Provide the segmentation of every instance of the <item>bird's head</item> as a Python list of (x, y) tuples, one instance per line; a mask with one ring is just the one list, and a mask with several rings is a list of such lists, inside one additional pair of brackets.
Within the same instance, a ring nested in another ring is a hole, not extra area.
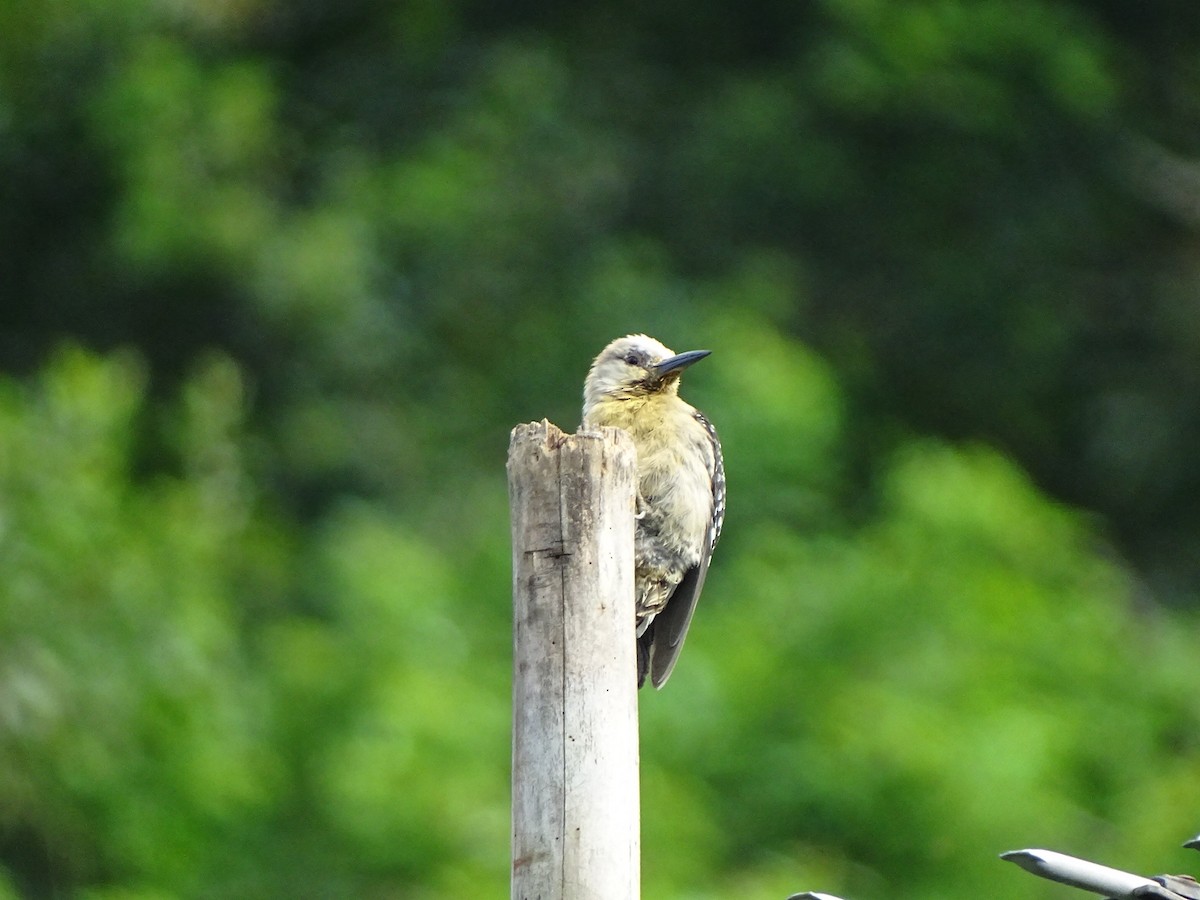
[(615, 339), (595, 358), (585, 383), (584, 392), (585, 411), (603, 399), (633, 399), (660, 393), (676, 393), (680, 376), (685, 368), (709, 355), (711, 351), (699, 350), (677, 354), (652, 337), (638, 334)]

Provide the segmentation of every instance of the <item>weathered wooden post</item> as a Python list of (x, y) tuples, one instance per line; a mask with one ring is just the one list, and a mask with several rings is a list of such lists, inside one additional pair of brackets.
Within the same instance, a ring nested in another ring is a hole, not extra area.
[(640, 870), (636, 672), (633, 597), (633, 545), (637, 454), (627, 434), (615, 429), (567, 435), (545, 420), (513, 429), (508, 462), (513, 551), (514, 637), (511, 896), (516, 900), (633, 900), (639, 896)]

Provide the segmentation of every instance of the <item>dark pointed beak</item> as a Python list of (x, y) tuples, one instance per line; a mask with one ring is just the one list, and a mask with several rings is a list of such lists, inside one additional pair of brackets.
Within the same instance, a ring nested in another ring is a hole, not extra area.
[(663, 360), (653, 367), (654, 376), (661, 379), (672, 373), (678, 373), (711, 354), (711, 350), (696, 350), (681, 353)]

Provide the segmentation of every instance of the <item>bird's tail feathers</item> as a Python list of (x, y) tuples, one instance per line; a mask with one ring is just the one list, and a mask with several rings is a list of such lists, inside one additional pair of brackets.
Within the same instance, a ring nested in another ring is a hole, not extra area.
[(649, 628), (638, 636), (636, 644), (637, 662), (637, 685), (639, 689), (645, 684), (650, 668), (650, 656), (653, 639), (653, 629), (652, 624)]

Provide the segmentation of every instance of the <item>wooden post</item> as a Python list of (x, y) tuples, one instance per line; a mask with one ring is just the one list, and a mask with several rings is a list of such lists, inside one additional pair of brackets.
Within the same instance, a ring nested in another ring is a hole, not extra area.
[(637, 454), (628, 435), (614, 428), (567, 436), (546, 420), (513, 429), (508, 462), (513, 551), (514, 640), (511, 897), (520, 900), (637, 900), (640, 880), (636, 665), (633, 596), (633, 547)]

